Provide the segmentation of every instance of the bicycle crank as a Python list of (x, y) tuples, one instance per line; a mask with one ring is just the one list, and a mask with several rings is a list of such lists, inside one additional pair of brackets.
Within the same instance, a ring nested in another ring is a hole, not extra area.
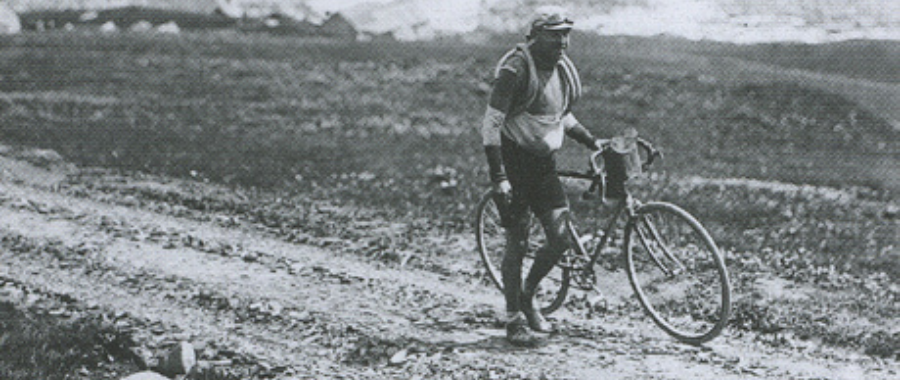
[(567, 249), (563, 254), (559, 261), (558, 260), (557, 266), (574, 271), (582, 271), (586, 268), (588, 263), (588, 259), (579, 254), (573, 249)]

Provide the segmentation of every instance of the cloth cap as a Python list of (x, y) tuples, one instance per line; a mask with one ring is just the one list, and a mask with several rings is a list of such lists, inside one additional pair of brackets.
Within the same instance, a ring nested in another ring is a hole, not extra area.
[(533, 33), (540, 30), (572, 30), (574, 22), (567, 17), (567, 11), (565, 8), (558, 6), (544, 6), (537, 9), (536, 10), (530, 26), (530, 32)]

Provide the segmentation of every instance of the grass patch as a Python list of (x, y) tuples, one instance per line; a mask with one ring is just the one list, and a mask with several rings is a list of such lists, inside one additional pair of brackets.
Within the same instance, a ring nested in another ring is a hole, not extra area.
[[(796, 68), (818, 72), (833, 73), (849, 77), (887, 83), (900, 83), (900, 70), (895, 63), (900, 59), (900, 44), (890, 41), (852, 40), (819, 45), (800, 44), (796, 43), (785, 44), (732, 45), (720, 50), (717, 54), (739, 57), (739, 58), (791, 68)], [(860, 57), (865, 57), (865, 61), (860, 61)]]
[(0, 301), (0, 378), (8, 380), (27, 379), (82, 379), (117, 378), (115, 374), (137, 370), (136, 366), (126, 362), (120, 362), (129, 342), (129, 338), (116, 331), (114, 327), (102, 324), (99, 320), (91, 318), (81, 318), (69, 320), (36, 312), (18, 310), (10, 303)]

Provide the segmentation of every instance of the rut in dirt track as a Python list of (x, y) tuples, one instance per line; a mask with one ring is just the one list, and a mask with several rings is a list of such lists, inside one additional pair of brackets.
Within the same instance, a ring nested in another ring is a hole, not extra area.
[[(796, 361), (806, 363), (802, 373), (830, 373), (828, 363), (793, 356), (793, 362), (768, 363), (771, 355), (736, 337), (723, 337), (708, 348), (680, 345), (655, 330), (648, 322), (615, 315), (589, 319), (563, 311), (558, 317), (561, 332), (548, 338), (548, 344), (537, 350), (520, 350), (505, 344), (498, 311), (501, 300), (496, 290), (463, 276), (450, 276), (418, 268), (394, 266), (348, 254), (285, 241), (244, 223), (222, 226), (211, 218), (201, 220), (168, 215), (134, 206), (123, 206), (59, 193), (45, 182), (32, 179), (7, 175), (0, 180), (0, 276), (32, 289), (60, 295), (143, 321), (135, 336), (150, 347), (176, 338), (235, 352), (302, 377), (423, 378), (452, 378), (513, 377), (588, 378), (593, 377), (738, 378), (795, 374)], [(399, 352), (406, 355), (398, 367), (384, 364)]]

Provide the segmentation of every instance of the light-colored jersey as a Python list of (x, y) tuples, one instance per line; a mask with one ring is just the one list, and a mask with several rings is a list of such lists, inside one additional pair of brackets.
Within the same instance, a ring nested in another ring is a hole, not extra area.
[(516, 115), (509, 115), (501, 131), (506, 137), (524, 149), (541, 154), (548, 154), (561, 148), (565, 134), (565, 129), (572, 127), (577, 121), (567, 110), (568, 100), (563, 89), (563, 83), (557, 67), (550, 71), (538, 72), (539, 84), (539, 94), (533, 103), (527, 107), (525, 111)]
[(500, 73), (504, 71), (514, 74), (516, 87), (510, 100), (510, 109), (505, 111), (495, 110), (488, 106), (482, 129), (484, 145), (499, 145), (501, 134), (522, 148), (535, 153), (544, 155), (549, 154), (561, 148), (567, 129), (580, 125), (570, 111), (572, 105), (581, 94), (581, 84), (577, 71), (571, 61), (565, 55), (552, 70), (538, 70), (526, 46), (521, 44), (502, 57), (495, 71), (495, 78), (499, 78)]

